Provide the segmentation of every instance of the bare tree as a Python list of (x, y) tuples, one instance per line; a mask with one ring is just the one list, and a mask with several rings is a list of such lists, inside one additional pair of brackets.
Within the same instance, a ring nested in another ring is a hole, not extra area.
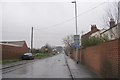
[(74, 48), (74, 37), (75, 36), (72, 35), (68, 36), (63, 39), (63, 44), (64, 42), (67, 53), (70, 52), (68, 53), (72, 53), (72, 52)]
[(117, 0), (114, 2), (108, 2), (108, 5), (106, 9), (105, 10), (105, 15), (103, 17), (104, 25), (108, 27), (111, 26), (109, 24), (109, 20), (112, 19), (114, 19), (116, 24), (117, 22), (118, 24), (119, 18), (119, 1)]

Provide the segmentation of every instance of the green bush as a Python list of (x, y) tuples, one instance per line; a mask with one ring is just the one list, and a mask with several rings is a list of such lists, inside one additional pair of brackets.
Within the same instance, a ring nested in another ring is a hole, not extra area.
[(50, 55), (47, 53), (38, 53), (35, 55), (36, 56), (34, 57), (39, 59), (48, 57)]
[(88, 39), (87, 39), (82, 42), (82, 47), (85, 48), (91, 46), (97, 45), (103, 43), (104, 41), (104, 40), (98, 37), (92, 37)]

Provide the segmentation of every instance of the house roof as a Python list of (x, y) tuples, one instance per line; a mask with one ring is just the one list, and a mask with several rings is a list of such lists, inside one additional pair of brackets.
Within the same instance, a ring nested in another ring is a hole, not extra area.
[(98, 31), (101, 31), (95, 26), (97, 25), (91, 25), (91, 31), (90, 31), (87, 33), (81, 36), (82, 40), (84, 40), (88, 38), (89, 38), (90, 35)]
[(93, 37), (91, 36), (99, 35), (105, 31), (107, 30), (103, 28), (103, 29), (100, 30), (96, 32), (91, 34), (90, 36)]
[(2, 41), (4, 42), (0, 42), (2, 45), (8, 45), (12, 46), (21, 47), (24, 45), (25, 41)]
[(102, 34), (114, 28), (114, 27), (118, 27), (116, 26), (120, 25), (120, 23), (117, 24), (112, 27), (111, 27), (103, 32), (100, 34)]

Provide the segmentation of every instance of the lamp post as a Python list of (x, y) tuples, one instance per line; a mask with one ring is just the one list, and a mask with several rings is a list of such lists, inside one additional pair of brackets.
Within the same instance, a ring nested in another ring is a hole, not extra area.
[(77, 34), (77, 6), (76, 1), (71, 2), (74, 3), (75, 3), (75, 20), (76, 32), (76, 36)]
[(33, 53), (33, 28), (32, 26), (31, 33), (31, 53)]
[[(75, 20), (76, 32), (76, 36), (80, 37), (79, 36), (77, 32), (77, 6), (76, 1), (71, 2), (75, 4)], [(76, 62), (78, 65), (78, 48), (79, 42), (77, 40), (76, 52)], [(75, 40), (75, 42), (76, 42), (76, 41)], [(76, 45), (76, 44), (75, 43), (75, 45)]]
[(118, 19), (117, 23), (120, 23), (120, 0), (118, 3)]

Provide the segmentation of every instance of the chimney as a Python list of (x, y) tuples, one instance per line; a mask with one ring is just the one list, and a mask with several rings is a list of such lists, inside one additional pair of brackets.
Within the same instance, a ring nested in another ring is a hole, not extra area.
[(91, 32), (93, 33), (99, 31), (99, 30), (96, 25), (91, 25)]
[(109, 24), (110, 24), (110, 28), (113, 28), (111, 27), (115, 26), (115, 22), (113, 18), (111, 18)]
[(91, 31), (97, 30), (97, 29), (96, 25), (91, 25)]

